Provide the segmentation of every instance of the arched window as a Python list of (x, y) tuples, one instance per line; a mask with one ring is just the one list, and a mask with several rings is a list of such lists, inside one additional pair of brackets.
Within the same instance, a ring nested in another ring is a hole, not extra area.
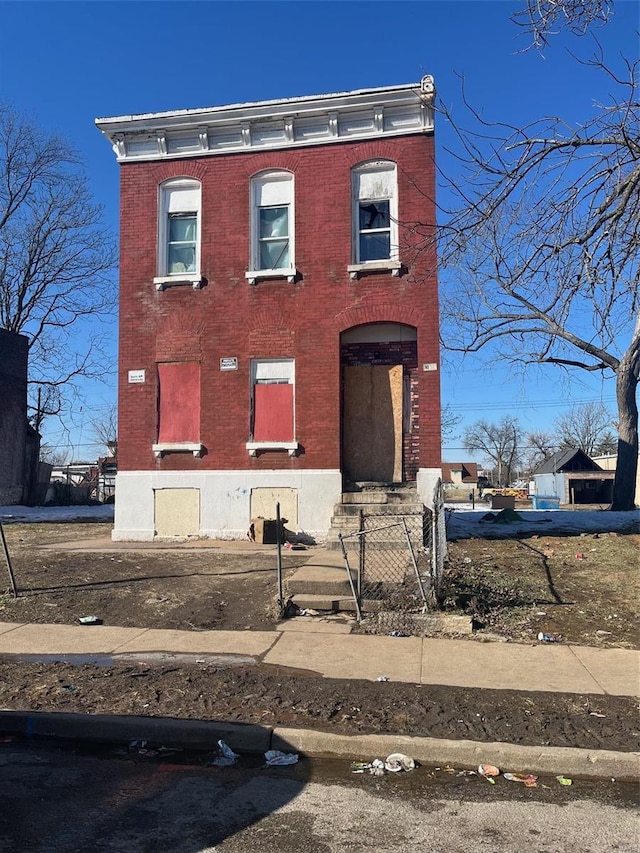
[(189, 283), (198, 287), (201, 279), (200, 260), (201, 225), (201, 186), (199, 180), (180, 178), (170, 180), (161, 184), (159, 190), (158, 229), (158, 249), (156, 286), (160, 289), (171, 284)]
[(292, 174), (285, 171), (268, 171), (252, 177), (251, 186), (251, 245), (250, 270), (246, 276), (253, 284), (256, 278), (274, 276), (286, 276), (291, 279), (295, 274), (294, 245), (294, 183)]
[(397, 261), (399, 256), (398, 229), (397, 171), (396, 164), (390, 161), (379, 160), (360, 164), (352, 169), (353, 264), (358, 265), (380, 264), (376, 262)]

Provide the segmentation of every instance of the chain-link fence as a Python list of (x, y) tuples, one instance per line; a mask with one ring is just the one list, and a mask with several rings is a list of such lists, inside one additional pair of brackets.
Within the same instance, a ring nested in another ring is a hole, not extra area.
[(444, 566), (447, 556), (446, 519), (444, 504), (444, 490), (442, 482), (439, 478), (434, 487), (432, 506), (430, 515), (429, 558), (432, 595), (435, 601), (439, 603)]
[(446, 552), (446, 539), (443, 490), (439, 480), (434, 491), (433, 509), (401, 517), (360, 514), (359, 531), (339, 537), (359, 623), (366, 622), (367, 629), (377, 633), (396, 633), (406, 635), (421, 633), (424, 620), (419, 617), (437, 604)]

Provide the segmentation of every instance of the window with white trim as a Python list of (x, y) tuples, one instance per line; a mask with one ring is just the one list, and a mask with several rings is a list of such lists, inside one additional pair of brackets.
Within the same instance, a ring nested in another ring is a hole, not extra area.
[(293, 359), (254, 359), (251, 363), (251, 437), (246, 446), (251, 455), (256, 455), (257, 451), (273, 449), (286, 449), (293, 456), (299, 447), (295, 437), (295, 363)]
[(199, 181), (186, 179), (173, 179), (160, 185), (159, 192), (158, 219), (158, 242), (157, 275), (154, 281), (158, 289), (177, 284), (189, 283), (196, 287), (200, 286), (201, 185)]
[(396, 163), (388, 161), (371, 161), (354, 167), (352, 171), (352, 200), (353, 262), (349, 267), (351, 274), (370, 269), (388, 269), (394, 271), (399, 270), (397, 177)]
[(249, 268), (246, 276), (253, 284), (258, 278), (275, 277), (286, 277), (293, 282), (296, 273), (294, 258), (294, 182), (292, 173), (270, 171), (255, 176), (251, 182), (251, 254)]

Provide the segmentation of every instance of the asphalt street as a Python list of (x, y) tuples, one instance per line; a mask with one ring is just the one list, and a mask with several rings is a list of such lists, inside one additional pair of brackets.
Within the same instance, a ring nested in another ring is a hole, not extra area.
[(640, 839), (635, 786), (604, 780), (599, 782), (574, 780), (571, 786), (560, 786), (554, 778), (540, 779), (537, 789), (499, 779), (494, 786), (478, 776), (459, 775), (452, 769), (420, 767), (409, 773), (387, 774), (381, 777), (352, 773), (348, 760), (303, 760), (290, 767), (266, 768), (261, 756), (244, 756), (236, 767), (207, 766), (205, 754), (148, 755), (143, 747), (124, 745), (87, 746), (71, 743), (19, 739), (0, 744), (0, 853), (73, 853), (89, 850), (111, 853), (211, 853), (249, 853), (267, 851), (316, 853), (425, 850), (431, 853), (467, 853), (480, 850), (489, 853), (640, 853)]

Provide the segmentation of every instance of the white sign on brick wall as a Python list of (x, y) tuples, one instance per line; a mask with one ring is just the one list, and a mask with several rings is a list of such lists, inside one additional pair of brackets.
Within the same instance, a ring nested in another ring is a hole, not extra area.
[(142, 370), (132, 370), (128, 371), (128, 382), (131, 384), (140, 384), (145, 383), (146, 379), (146, 372), (143, 368)]

